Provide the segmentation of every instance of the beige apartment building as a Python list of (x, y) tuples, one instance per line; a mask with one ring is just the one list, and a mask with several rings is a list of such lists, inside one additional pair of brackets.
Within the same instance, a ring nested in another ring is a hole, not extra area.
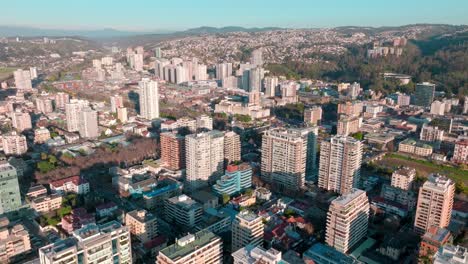
[(58, 194), (52, 194), (50, 195), (46, 195), (35, 198), (31, 201), (30, 205), (32, 209), (39, 213), (47, 213), (58, 209), (61, 208), (62, 202), (62, 196)]
[(405, 190), (409, 190), (412, 188), (412, 184), (416, 175), (416, 170), (413, 168), (405, 167), (401, 167), (392, 173), (391, 182), (391, 186)]
[(188, 135), (185, 138), (186, 164), (186, 185), (187, 189), (192, 191), (208, 185), (209, 182), (214, 182), (223, 174), (224, 160), (224, 133), (216, 130), (207, 132)]
[(322, 108), (319, 106), (314, 106), (310, 108), (306, 108), (304, 111), (304, 123), (312, 124), (313, 125), (317, 125), (322, 118)]
[(368, 199), (365, 191), (357, 189), (351, 189), (350, 192), (337, 198), (332, 201), (327, 214), (326, 236), (325, 240), (327, 244), (339, 251), (345, 253), (357, 243), (366, 236), (368, 227), (369, 210), (370, 208)]
[(28, 232), (23, 225), (19, 224), (12, 226), (14, 227), (9, 227), (10, 223), (7, 217), (2, 217), (0, 220), (0, 263), (9, 263), (13, 257), (29, 252), (31, 249), (30, 237)]
[(321, 147), (318, 186), (324, 189), (337, 192), (341, 194), (345, 194), (353, 188), (358, 187), (360, 178), (360, 170), (362, 159), (362, 143), (354, 138), (338, 135), (322, 142)]
[(224, 140), (224, 156), (225, 164), (227, 165), (235, 161), (240, 161), (241, 159), (241, 147), (240, 136), (234, 132), (230, 131), (225, 133)]
[(28, 148), (26, 138), (24, 135), (18, 134), (14, 131), (13, 131), (8, 134), (4, 135), (3, 134), (2, 142), (3, 146), (3, 150), (6, 155), (21, 155), (27, 152)]
[(346, 136), (354, 133), (359, 132), (362, 124), (362, 118), (354, 116), (351, 116), (341, 115), (337, 123), (337, 134)]
[(448, 226), (450, 222), (455, 190), (455, 183), (450, 179), (445, 176), (437, 174), (432, 174), (419, 190), (418, 202), (417, 203), (414, 227), (416, 232), (422, 234), (427, 231), (433, 226), (443, 228)]
[(158, 232), (158, 227), (157, 220), (156, 216), (143, 209), (144, 210), (135, 210), (130, 212), (126, 214), (125, 220), (125, 224), (129, 229), (130, 233), (140, 241), (143, 243), (147, 242), (153, 239), (157, 236)]
[(343, 114), (349, 116), (360, 116), (363, 111), (363, 103), (360, 101), (349, 101), (347, 102), (338, 104), (338, 114)]
[(232, 226), (232, 252), (234, 252), (241, 248), (245, 247), (249, 244), (254, 246), (258, 246), (262, 247), (263, 243), (264, 225), (261, 217), (253, 212), (246, 210), (239, 213), (233, 221)]
[(298, 190), (304, 186), (306, 169), (307, 153), (307, 142), (308, 131), (304, 130), (294, 129), (275, 128), (266, 131), (262, 137), (262, 147), (261, 170), (262, 178), (266, 181), (277, 186), (281, 189), (294, 190)]

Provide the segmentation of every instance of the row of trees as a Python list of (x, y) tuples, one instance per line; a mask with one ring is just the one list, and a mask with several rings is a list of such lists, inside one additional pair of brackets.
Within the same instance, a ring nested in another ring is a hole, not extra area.
[(142, 161), (149, 158), (156, 158), (159, 152), (159, 144), (154, 139), (146, 138), (131, 138), (129, 146), (121, 146), (103, 145), (96, 149), (94, 153), (90, 155), (73, 157), (69, 155), (62, 155), (59, 159), (66, 164), (66, 167), (60, 167), (46, 172), (44, 171), (37, 171), (34, 176), (39, 183), (46, 183), (49, 181), (80, 174), (80, 171), (98, 167), (106, 167), (123, 165), (127, 166), (140, 163)]

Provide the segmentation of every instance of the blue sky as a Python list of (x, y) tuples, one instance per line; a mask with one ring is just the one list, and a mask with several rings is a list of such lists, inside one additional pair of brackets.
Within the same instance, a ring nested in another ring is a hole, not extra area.
[(177, 30), (205, 26), (228, 26), (232, 25), (250, 27), (261, 27), (272, 26), (297, 28), (308, 27), (330, 27), (350, 25), (361, 26), (377, 26), (400, 25), (416, 23), (431, 23), (468, 24), (468, 0), (328, 0), (163, 0), (43, 0), (4, 0), (0, 5), (0, 25), (32, 26), (45, 28), (68, 29), (91, 29), (112, 28), (126, 30)]

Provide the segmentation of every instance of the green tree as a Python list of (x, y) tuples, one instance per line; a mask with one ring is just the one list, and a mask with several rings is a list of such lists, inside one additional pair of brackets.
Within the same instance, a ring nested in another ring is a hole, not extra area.
[(50, 163), (47, 161), (41, 161), (37, 163), (37, 167), (41, 173), (46, 173), (55, 169), (55, 165)]
[(231, 197), (227, 194), (223, 194), (222, 197), (222, 201), (223, 205), (225, 205), (230, 201)]
[(57, 210), (57, 213), (60, 218), (62, 218), (66, 215), (70, 214), (72, 210), (72, 207), (68, 206), (64, 206)]

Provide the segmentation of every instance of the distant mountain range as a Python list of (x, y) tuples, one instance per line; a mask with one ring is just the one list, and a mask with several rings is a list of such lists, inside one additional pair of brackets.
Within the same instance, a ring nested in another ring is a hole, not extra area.
[(219, 28), (213, 27), (202, 27), (194, 28), (183, 31), (171, 31), (167, 30), (147, 31), (123, 31), (110, 28), (106, 28), (101, 30), (78, 30), (56, 29), (48, 29), (31, 27), (17, 26), (0, 26), (0, 37), (14, 37), (18, 36), (23, 37), (36, 37), (47, 36), (52, 37), (75, 36), (90, 38), (106, 38), (125, 37), (141, 35), (160, 34), (170, 34), (174, 33), (178, 35), (181, 34), (203, 34), (224, 33), (241, 31), (242, 32), (256, 32), (282, 29), (277, 27), (253, 28), (247, 28), (235, 26), (223, 27)]
[[(75, 36), (96, 39), (111, 39), (126, 38), (134, 36), (137, 37), (152, 37), (159, 38), (176, 37), (186, 35), (209, 34), (213, 34), (235, 32), (258, 32), (274, 30), (281, 30), (287, 28), (273, 27), (265, 27), (261, 28), (257, 27), (249, 28), (237, 26), (215, 27), (204, 26), (180, 31), (161, 30), (147, 31), (125, 31), (108, 28), (96, 30), (78, 30), (56, 29), (46, 29), (33, 27), (15, 26), (0, 26), (0, 37), (36, 37), (47, 36), (52, 37)], [(362, 32), (371, 34), (389, 30), (400, 30), (414, 26), (432, 26), (434, 30), (442, 33), (446, 31), (450, 31), (466, 29), (467, 25), (460, 25), (420, 24), (418, 25), (409, 25), (390, 27), (364, 27), (344, 26), (335, 28), (338, 32), (347, 33)]]
[(121, 37), (125, 37), (137, 35), (153, 34), (157, 33), (161, 34), (166, 33), (172, 33), (172, 31), (160, 31), (148, 32), (128, 31), (124, 31), (108, 28), (97, 30), (78, 30), (56, 29), (47, 29), (31, 27), (15, 26), (0, 26), (0, 37), (14, 37), (18, 36), (23, 37), (39, 37), (44, 36), (53, 37), (76, 36), (90, 38), (102, 38)]

